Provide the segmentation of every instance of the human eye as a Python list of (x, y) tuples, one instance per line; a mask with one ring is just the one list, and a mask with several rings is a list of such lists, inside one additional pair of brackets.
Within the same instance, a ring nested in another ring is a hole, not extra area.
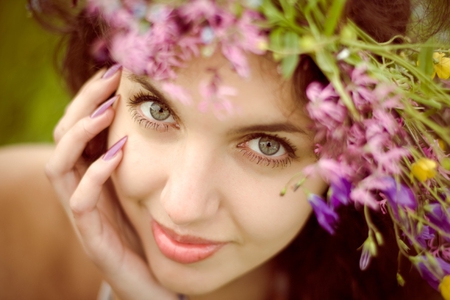
[(237, 146), (245, 156), (251, 161), (260, 165), (276, 167), (287, 167), (296, 157), (295, 153), (296, 149), (287, 139), (274, 135), (261, 134), (252, 134), (243, 142)]
[(178, 128), (178, 126), (173, 114), (170, 108), (157, 97), (153, 95), (140, 92), (129, 99), (128, 105), (133, 117), (137, 123), (145, 128), (150, 128), (155, 130), (164, 132), (169, 130), (171, 127)]

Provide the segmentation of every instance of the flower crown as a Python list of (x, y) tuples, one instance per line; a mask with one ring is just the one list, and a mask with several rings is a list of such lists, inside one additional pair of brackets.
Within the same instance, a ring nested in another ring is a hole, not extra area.
[[(223, 0), (154, 1), (150, 4), (143, 0), (88, 0), (88, 13), (101, 16), (110, 26), (110, 35), (94, 44), (93, 53), (100, 57), (106, 46), (113, 59), (138, 74), (144, 74), (162, 81), (164, 91), (185, 103), (191, 102), (190, 96), (183, 88), (172, 83), (176, 75), (174, 69), (182, 67), (192, 57), (212, 55), (216, 51), (221, 51), (235, 71), (242, 77), (252, 76), (244, 53), (249, 52), (260, 55), (270, 52), (279, 64), (280, 71), (287, 79), (293, 74), (299, 62), (299, 54), (305, 54), (311, 57), (329, 81), (328, 86), (314, 81), (307, 88), (307, 110), (316, 127), (316, 152), (320, 158), (315, 164), (306, 168), (283, 189), (281, 194), (300, 188), (306, 174), (319, 173), (330, 185), (327, 198), (309, 193), (308, 199), (321, 226), (331, 234), (335, 232), (339, 217), (336, 211), (340, 206), (352, 204), (363, 207), (369, 231), (362, 248), (360, 267), (365, 269), (383, 241), (382, 236), (370, 218), (370, 208), (391, 216), (400, 253), (406, 257), (416, 266), (423, 277), (446, 298), (450, 299), (450, 160), (447, 153), (450, 142), (450, 64), (449, 49), (432, 41), (422, 44), (409, 43), (407, 38), (398, 36), (385, 43), (378, 43), (349, 20), (343, 23), (341, 16), (346, 0), (330, 1), (326, 7), (320, 1), (306, 0), (300, 5), (294, 0), (279, 0), (277, 6), (270, 0), (227, 1)], [(220, 75), (213, 72), (211, 81), (200, 87), (205, 100), (199, 104), (201, 109), (209, 107), (220, 113), (233, 111), (227, 98), (234, 90), (220, 85)], [(399, 284), (405, 283), (399, 272), (397, 276)], [(393, 43), (402, 38), (404, 43)]]

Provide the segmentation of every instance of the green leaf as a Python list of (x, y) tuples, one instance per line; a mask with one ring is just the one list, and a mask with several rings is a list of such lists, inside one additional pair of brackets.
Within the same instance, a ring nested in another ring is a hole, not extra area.
[(284, 46), (285, 49), (290, 52), (294, 52), (298, 51), (299, 41), (300, 38), (299, 37), (295, 32), (291, 31), (286, 31), (283, 38)]
[(297, 52), (299, 43), (299, 37), (296, 33), (291, 31), (286, 31), (283, 37), (283, 43), (284, 49), (287, 53), (286, 57), (283, 58), (281, 63), (283, 76), (286, 78), (290, 77), (296, 68), (299, 61), (299, 56)]
[(327, 51), (325, 51), (322, 49), (316, 52), (316, 62), (319, 67), (325, 74), (326, 75), (330, 76), (332, 74), (338, 73), (339, 71), (336, 65), (335, 59), (333, 58), (332, 54)]
[(283, 20), (284, 20), (284, 16), (273, 4), (271, 0), (264, 0), (264, 1), (261, 7), (262, 8), (262, 12), (266, 17), (271, 24), (279, 22)]
[(280, 3), (282, 8), (284, 12), (284, 15), (288, 21), (295, 21), (296, 8), (295, 7), (292, 2), (293, 1), (285, 0), (280, 0)]
[(292, 75), (296, 68), (298, 64), (299, 60), (299, 55), (290, 55), (283, 58), (281, 64), (282, 69), (282, 73), (285, 78), (289, 78)]
[(328, 12), (327, 17), (325, 22), (324, 31), (325, 36), (330, 36), (334, 33), (340, 18), (343, 10), (345, 6), (346, 0), (334, 0), (333, 2), (332, 0), (332, 5)]
[(283, 37), (284, 29), (283, 29), (279, 27), (277, 28), (276, 28), (270, 32), (269, 41), (270, 39), (270, 48), (274, 51), (280, 51), (283, 47)]
[[(431, 47), (426, 46), (422, 47), (419, 54), (418, 61), (419, 68), (423, 74), (424, 73), (427, 76), (431, 78), (434, 69), (433, 66), (433, 55), (434, 49)], [(429, 44), (431, 40), (430, 40), (425, 44)]]

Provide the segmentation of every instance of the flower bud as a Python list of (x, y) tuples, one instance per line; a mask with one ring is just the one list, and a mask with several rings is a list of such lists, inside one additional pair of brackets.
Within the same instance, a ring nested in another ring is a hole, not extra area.
[(311, 52), (316, 48), (317, 42), (314, 37), (308, 35), (304, 35), (306, 36), (301, 37), (299, 41), (299, 45), (302, 52)]
[(342, 39), (349, 40), (353, 41), (357, 39), (357, 35), (355, 30), (349, 25), (348, 24), (344, 26), (344, 28), (340, 31), (340, 35)]

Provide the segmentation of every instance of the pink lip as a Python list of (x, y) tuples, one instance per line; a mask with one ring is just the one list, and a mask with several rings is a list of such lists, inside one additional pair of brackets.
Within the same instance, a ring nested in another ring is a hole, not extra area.
[(193, 236), (182, 236), (177, 234), (171, 230), (160, 225), (156, 221), (152, 220), (152, 230), (157, 245), (164, 256), (174, 261), (185, 264), (194, 263), (205, 259), (217, 252), (225, 243), (221, 243), (207, 240)]

